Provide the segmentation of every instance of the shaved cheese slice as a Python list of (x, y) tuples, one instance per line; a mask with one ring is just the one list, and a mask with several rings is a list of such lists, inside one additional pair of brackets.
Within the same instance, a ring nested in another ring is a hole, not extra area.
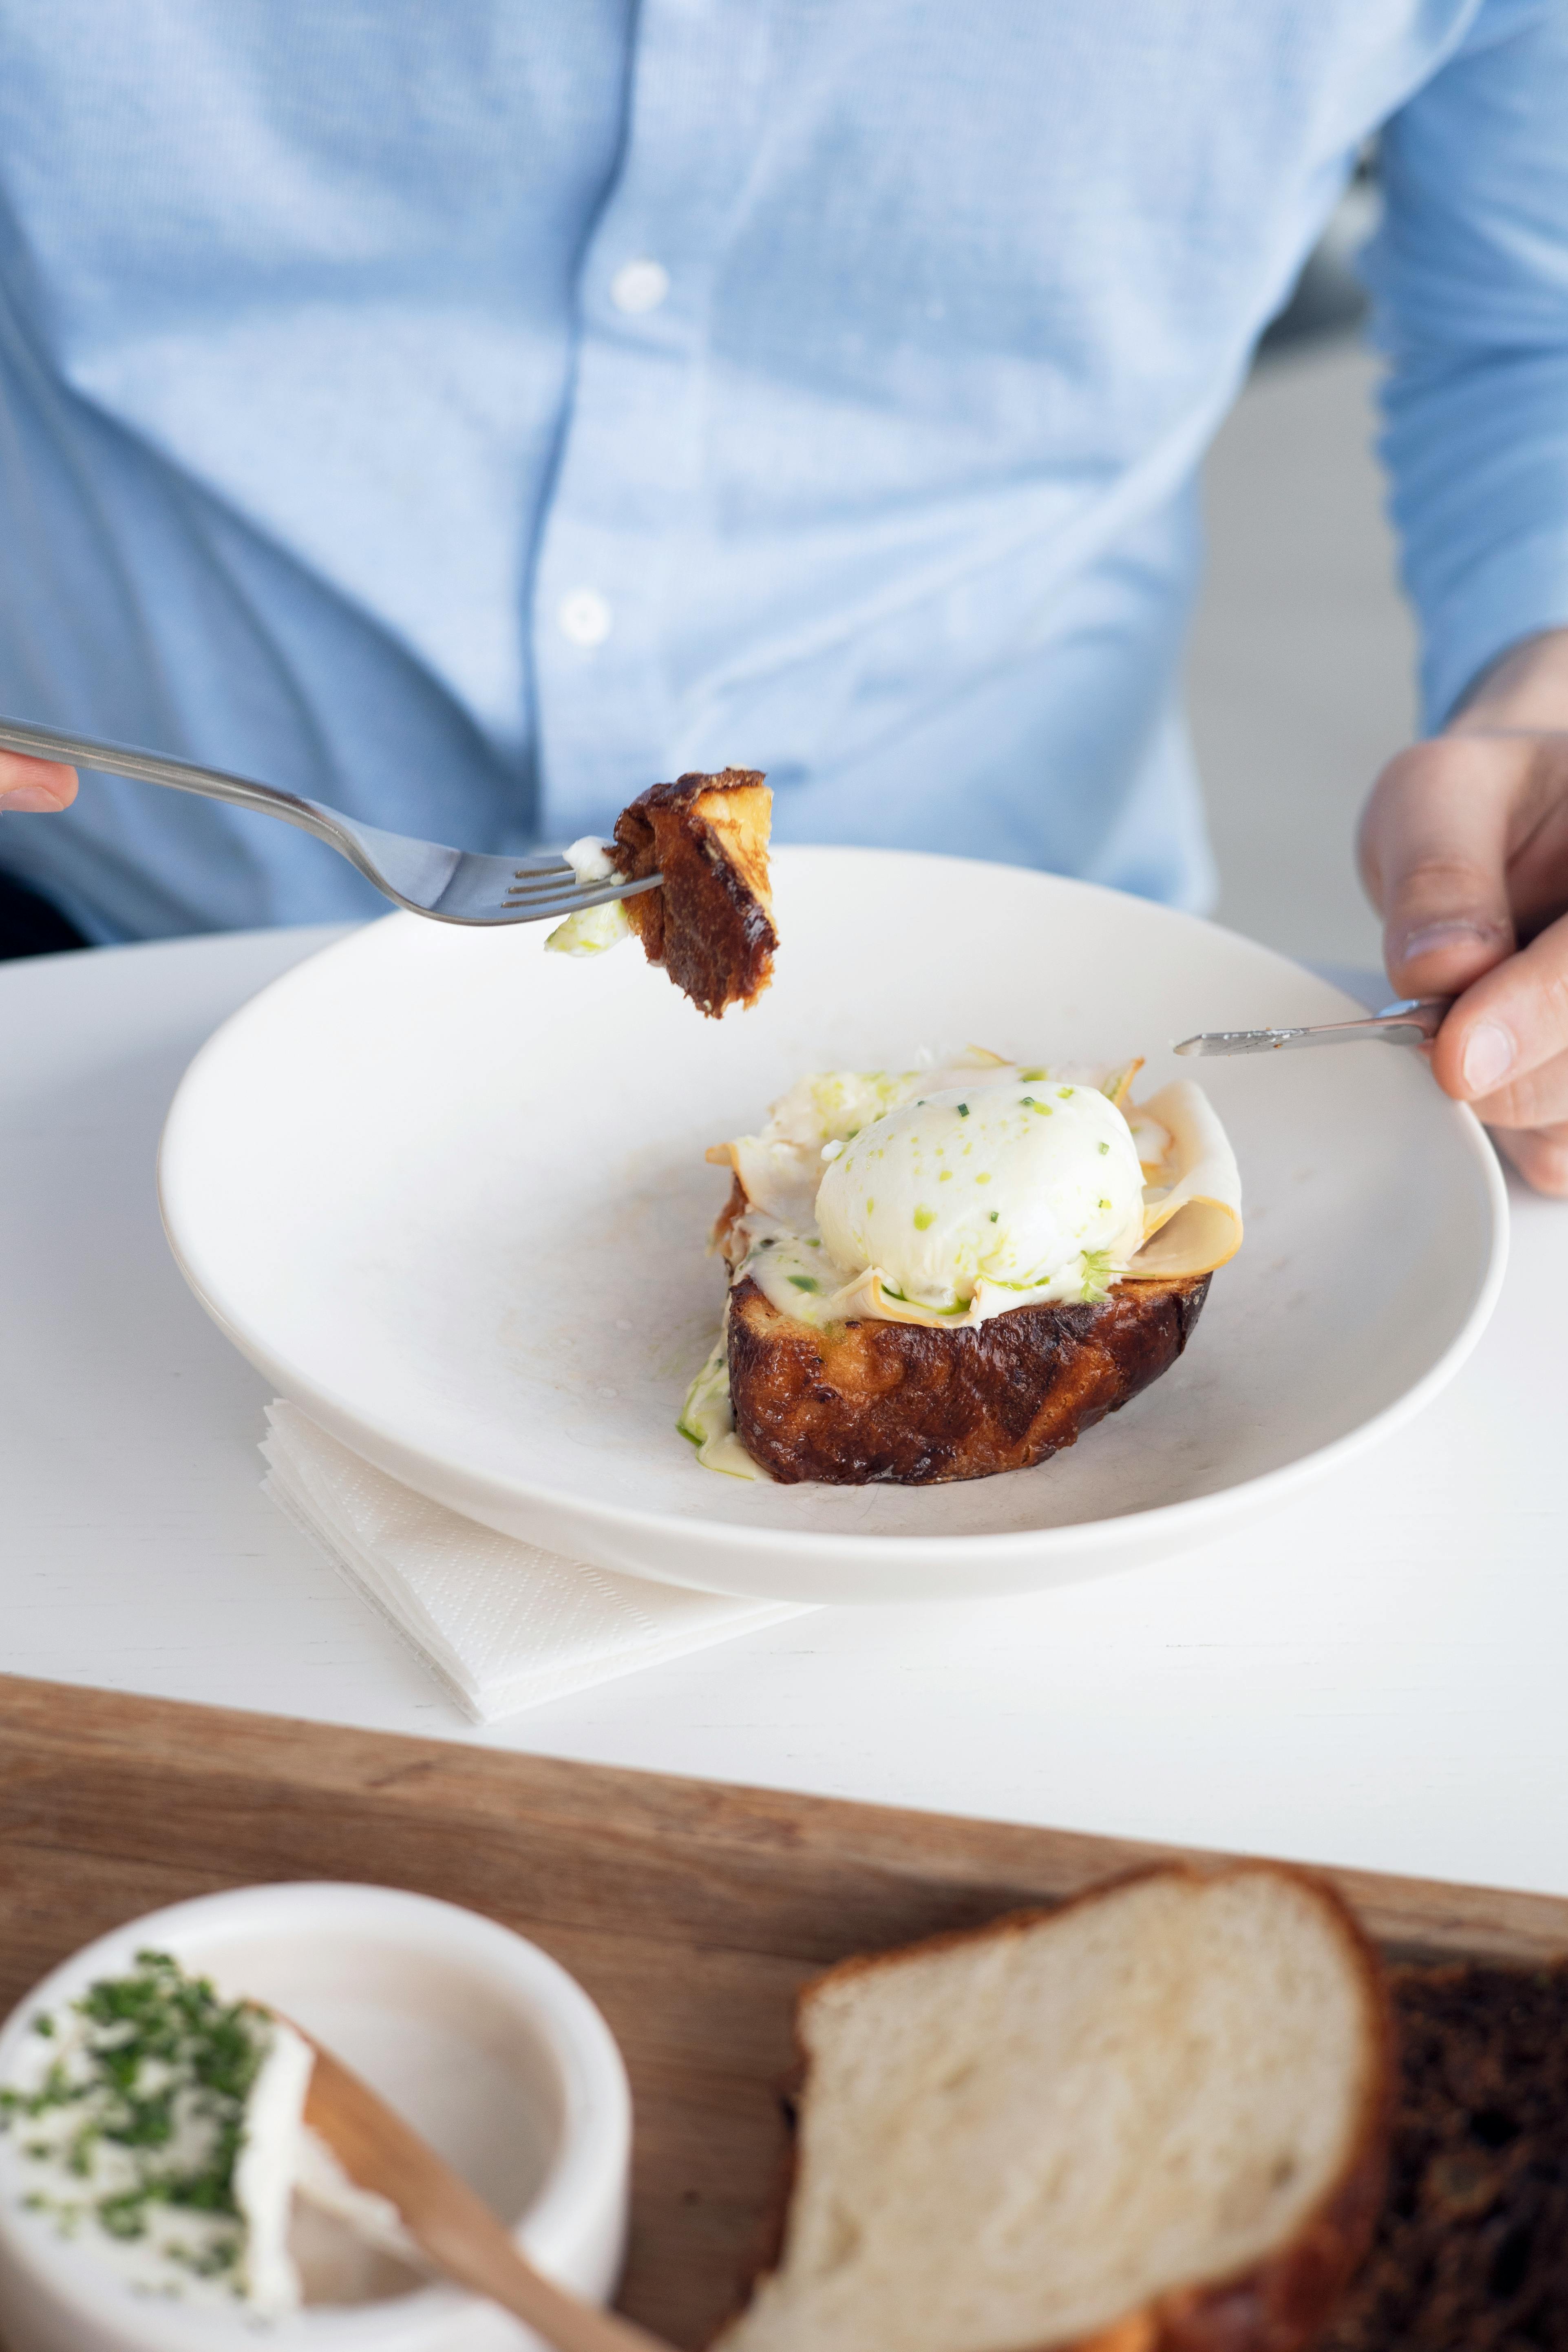
[(831, 1298), (830, 1311), (835, 1319), (873, 1319), (924, 1325), (929, 1328), (946, 1328), (967, 1321), (967, 1315), (945, 1314), (920, 1302), (901, 1298), (886, 1289), (881, 1270), (872, 1266), (862, 1273)]
[(1233, 1257), (1241, 1245), (1240, 1181), (1234, 1155), (1220, 1121), (1200, 1088), (1187, 1080), (1167, 1085), (1134, 1115), (1157, 1123), (1170, 1134), (1171, 1148), (1163, 1170), (1167, 1187), (1145, 1204), (1145, 1240), (1128, 1264), (1126, 1280), (1183, 1277), (1212, 1271)]
[(814, 1220), (816, 1193), (822, 1169), (821, 1147), (757, 1137), (745, 1137), (708, 1148), (705, 1157), (711, 1165), (728, 1165), (739, 1181), (748, 1205), (796, 1229), (808, 1229)]
[(1195, 1200), (1185, 1204), (1132, 1258), (1122, 1279), (1129, 1282), (1184, 1278), (1211, 1272), (1228, 1262), (1240, 1247), (1242, 1230), (1239, 1213), (1211, 1200)]
[(1168, 1171), (1174, 1148), (1174, 1139), (1167, 1129), (1151, 1118), (1145, 1107), (1127, 1105), (1124, 1109), (1145, 1174), (1145, 1185), (1162, 1185), (1169, 1181)]
[[(1061, 1282), (1030, 1287), (977, 1280), (968, 1303), (942, 1309), (902, 1296), (888, 1286), (882, 1269), (872, 1266), (812, 1301), (809, 1319), (815, 1325), (869, 1320), (915, 1325), (936, 1329), (974, 1329), (1011, 1308), (1079, 1298), (1077, 1291), (1064, 1292)], [(752, 1259), (747, 1268), (772, 1304), (784, 1313), (800, 1318), (800, 1301), (792, 1299), (768, 1267)]]
[(1145, 1057), (1140, 1055), (1097, 1081), (1105, 1097), (1119, 1108), (1124, 1108), (1133, 1083), (1145, 1063)]

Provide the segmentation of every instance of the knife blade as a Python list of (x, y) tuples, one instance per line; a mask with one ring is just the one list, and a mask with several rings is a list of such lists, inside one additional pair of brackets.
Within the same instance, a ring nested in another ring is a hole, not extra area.
[(1397, 1000), (1376, 1013), (1347, 1022), (1315, 1025), (1201, 1033), (1175, 1045), (1173, 1050), (1182, 1055), (1240, 1055), (1369, 1040), (1402, 1045), (1418, 1045), (1431, 1042), (1454, 1000), (1450, 997), (1424, 1000)]

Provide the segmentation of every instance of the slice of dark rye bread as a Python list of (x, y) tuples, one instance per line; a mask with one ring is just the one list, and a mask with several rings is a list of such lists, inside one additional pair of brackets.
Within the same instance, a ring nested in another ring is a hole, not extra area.
[(796, 2020), (803, 2069), (787, 2211), (775, 2263), (716, 2342), (724, 2352), (1280, 2352), (1313, 2341), (1370, 2241), (1382, 2198), (1395, 2065), (1386, 1996), (1378, 1956), (1333, 1890), (1310, 1874), (1267, 1863), (1201, 1870), (1175, 1866), (1143, 1873), (1061, 1906), (838, 1967), (803, 1990)]
[(1388, 2189), (1371, 2254), (1321, 2341), (1321, 2352), (1568, 2352), (1568, 1966), (1567, 1962), (1535, 1970), (1481, 1964), (1397, 1968), (1390, 1978), (1401, 2063)]
[(648, 961), (664, 965), (672, 980), (705, 1013), (717, 1018), (730, 1003), (750, 1004), (769, 982), (778, 939), (773, 924), (768, 867), (771, 796), (761, 772), (730, 768), (716, 774), (691, 772), (648, 788), (622, 811), (614, 828), (614, 862), (628, 880), (660, 872), (661, 885), (623, 901), (628, 925), (642, 940)]

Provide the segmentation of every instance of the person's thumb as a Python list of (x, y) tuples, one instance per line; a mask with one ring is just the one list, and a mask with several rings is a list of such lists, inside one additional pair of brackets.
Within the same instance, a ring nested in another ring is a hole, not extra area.
[(74, 768), (21, 754), (0, 750), (0, 813), (32, 814), (55, 813), (69, 805), (76, 799), (78, 780)]
[(1390, 980), (1403, 996), (1457, 995), (1512, 952), (1516, 940), (1506, 885), (1509, 814), (1522, 750), (1504, 740), (1449, 737), (1416, 745), (1396, 757), (1381, 774), (1363, 816), (1359, 849), (1364, 881), (1384, 918), (1384, 951)]

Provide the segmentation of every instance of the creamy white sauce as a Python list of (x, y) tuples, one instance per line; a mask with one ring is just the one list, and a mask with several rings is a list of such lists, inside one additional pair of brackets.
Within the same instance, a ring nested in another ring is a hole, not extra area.
[(706, 1468), (753, 1481), (768, 1480), (768, 1474), (749, 1455), (736, 1433), (728, 1371), (727, 1331), (721, 1328), (720, 1336), (690, 1387), (676, 1426), (696, 1448), (698, 1461)]

